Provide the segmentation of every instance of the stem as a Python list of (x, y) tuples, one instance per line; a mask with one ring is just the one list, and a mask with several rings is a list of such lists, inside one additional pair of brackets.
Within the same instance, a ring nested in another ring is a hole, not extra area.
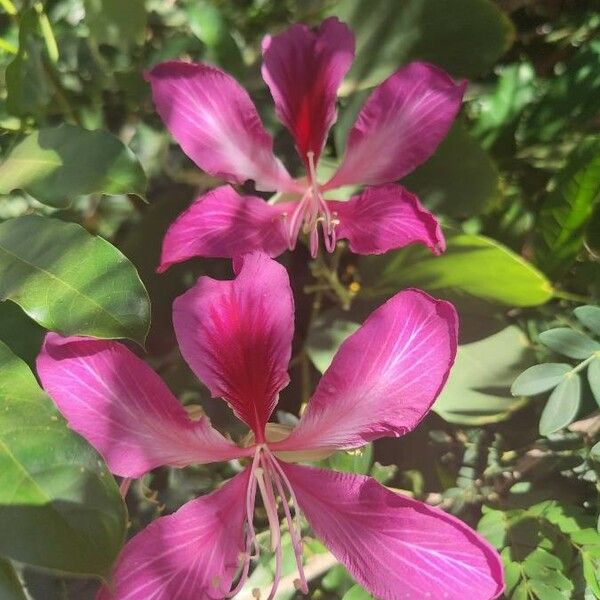
[(555, 298), (557, 298), (580, 303), (593, 303), (593, 300), (585, 296), (578, 294), (573, 293), (566, 291), (553, 288), (552, 291)]
[(600, 354), (599, 352), (595, 352), (590, 356), (584, 360), (572, 369), (566, 375), (574, 374), (584, 369), (590, 363), (596, 358), (600, 359)]
[(338, 299), (344, 311), (345, 310), (349, 310), (354, 295), (342, 284), (338, 277), (337, 270), (333, 270), (326, 262), (323, 256), (321, 249), (319, 248), (318, 252), (313, 262), (312, 270), (315, 277), (325, 280)]
[(45, 42), (49, 58), (55, 64), (59, 58), (59, 52), (57, 43), (48, 17), (44, 10), (43, 4), (40, 2), (36, 2), (34, 8), (38, 15), (38, 20), (41, 32)]

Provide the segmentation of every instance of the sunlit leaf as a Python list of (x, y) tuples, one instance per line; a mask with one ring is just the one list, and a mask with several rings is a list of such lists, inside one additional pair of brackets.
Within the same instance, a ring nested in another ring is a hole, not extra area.
[(86, 22), (90, 30), (91, 36), (99, 43), (117, 46), (126, 46), (143, 42), (147, 18), (144, 0), (85, 0)]
[(149, 299), (133, 265), (114, 247), (102, 238), (92, 236), (79, 225), (33, 215), (29, 215), (0, 223), (0, 298), (13, 300), (33, 319), (45, 328), (67, 335), (77, 334), (108, 338), (126, 337), (143, 344), (149, 325)]
[(90, 131), (74, 125), (64, 124), (58, 127), (42, 129), (31, 134), (18, 144), (0, 166), (0, 194), (7, 194), (16, 189), (23, 189), (40, 201), (53, 207), (67, 207), (76, 196), (90, 193), (121, 194), (132, 193), (142, 197), (145, 193), (146, 179), (143, 169), (132, 151), (111, 133), (102, 130)]
[(0, 555), (35, 566), (76, 574), (106, 576), (121, 546), (125, 533), (125, 509), (116, 484), (99, 456), (87, 443), (68, 428), (36, 381), (29, 368), (4, 345), (0, 345)]

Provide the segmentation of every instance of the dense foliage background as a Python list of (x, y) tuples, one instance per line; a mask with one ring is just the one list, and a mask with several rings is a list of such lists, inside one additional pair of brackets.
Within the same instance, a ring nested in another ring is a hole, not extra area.
[[(172, 141), (154, 111), (142, 71), (167, 58), (184, 58), (216, 64), (230, 72), (249, 90), (289, 167), (298, 167), (290, 137), (275, 119), (271, 99), (259, 75), (261, 38), (296, 21), (317, 24), (325, 15), (338, 14), (357, 34), (357, 60), (342, 88), (339, 116), (321, 168), (331, 170), (343, 151), (345, 136), (369, 88), (412, 59), (427, 59), (470, 81), (460, 118), (433, 158), (402, 182), (443, 220), (449, 250), (439, 258), (418, 247), (360, 259), (340, 245), (335, 254), (311, 261), (304, 245), (282, 257), (292, 279), (297, 307), (292, 382), (280, 399), (278, 419), (292, 422), (339, 344), (373, 308), (402, 287), (417, 286), (455, 302), (461, 317), (461, 348), (451, 379), (429, 418), (411, 435), (327, 459), (332, 468), (364, 473), (462, 517), (501, 550), (506, 570), (508, 599), (600, 598), (599, 470), (600, 463), (600, 308), (593, 307), (600, 295), (600, 6), (583, 0), (300, 0), (0, 0), (0, 426), (0, 597), (4, 600), (92, 599), (99, 577), (107, 574), (123, 540), (159, 514), (171, 512), (188, 499), (211, 490), (236, 470), (236, 464), (156, 471), (133, 485), (127, 497), (128, 519), (116, 484), (95, 451), (65, 426), (31, 372), (44, 331), (129, 339), (186, 405), (201, 405), (217, 427), (236, 427), (225, 403), (210, 398), (179, 357), (171, 324), (171, 302), (202, 274), (231, 277), (230, 260), (196, 260), (156, 275), (162, 235), (179, 212), (201, 191), (219, 183), (198, 170)], [(316, 540), (305, 547), (313, 578), (313, 598), (368, 598)], [(247, 590), (269, 584), (272, 565), (265, 559), (253, 573)], [(278, 598), (294, 597), (293, 585), (283, 585)], [(555, 364), (530, 370), (513, 384), (521, 371), (541, 363)]]

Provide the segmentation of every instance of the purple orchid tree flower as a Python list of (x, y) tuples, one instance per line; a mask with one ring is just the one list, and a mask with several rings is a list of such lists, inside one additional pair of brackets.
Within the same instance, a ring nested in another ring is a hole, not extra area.
[(491, 600), (504, 589), (501, 561), (493, 548), (456, 517), (388, 489), (369, 477), (298, 465), (340, 450), (354, 449), (383, 436), (398, 437), (414, 429), (430, 409), (445, 382), (456, 354), (457, 318), (453, 306), (416, 289), (400, 292), (370, 315), (361, 328), (343, 343), (294, 430), (268, 423), (276, 405), (279, 392), (288, 384), (294, 312), (292, 292), (285, 269), (262, 252), (245, 255), (238, 276), (230, 282), (201, 277), (195, 286), (175, 301), (173, 319), (183, 357), (215, 397), (222, 397), (251, 432), (239, 446), (212, 427), (206, 416), (193, 421), (154, 371), (119, 342), (47, 334), (37, 365), (41, 382), (71, 426), (101, 452), (114, 475), (136, 479), (159, 465), (178, 466), (242, 458), (248, 465), (218, 490), (189, 502), (173, 514), (158, 518), (126, 544), (117, 562), (110, 587), (100, 590), (98, 600), (199, 600), (232, 597), (244, 586), (252, 560), (262, 552), (253, 525), (256, 496), (260, 495), (267, 514), (276, 569), (270, 600), (275, 596), (281, 573), (282, 555), (280, 513), (290, 532), (298, 568), (298, 589), (308, 593), (302, 562), (302, 514), (322, 541), (358, 582), (379, 599), (408, 599)]
[[(214, 257), (233, 257), (258, 249), (274, 257), (295, 246), (301, 228), (308, 235), (311, 254), (315, 257), (319, 242), (318, 226), (321, 222), (325, 247), (331, 253), (338, 239), (347, 239), (353, 253), (376, 254), (417, 242), (440, 254), (446, 247), (438, 222), (407, 189), (394, 183), (429, 158), (447, 133), (460, 108), (466, 83), (456, 84), (444, 71), (430, 64), (416, 61), (396, 71), (370, 94), (351, 129), (343, 159), (334, 175), (325, 183), (318, 183), (316, 169), (331, 126), (336, 120), (336, 93), (354, 58), (354, 37), (350, 29), (336, 18), (329, 18), (315, 31), (297, 23), (278, 36), (267, 36), (262, 43), (263, 59), (262, 74), (272, 94), (277, 115), (290, 132), (308, 175), (294, 180), (273, 153), (273, 144), (247, 92), (229, 75), (212, 66), (173, 61), (158, 64), (147, 74), (157, 111), (186, 154), (204, 171), (235, 184), (253, 180), (258, 191), (278, 191), (268, 203), (258, 196), (241, 196), (229, 185), (219, 187), (198, 198), (170, 227), (164, 240), (159, 271), (195, 256)], [(345, 186), (372, 185), (347, 201), (326, 200), (323, 193)]]

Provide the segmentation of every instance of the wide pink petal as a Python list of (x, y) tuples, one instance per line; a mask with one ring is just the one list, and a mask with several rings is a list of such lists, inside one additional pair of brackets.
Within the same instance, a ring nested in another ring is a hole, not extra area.
[(305, 162), (308, 151), (313, 152), (317, 160), (323, 148), (331, 125), (335, 122), (337, 90), (352, 62), (354, 55), (354, 37), (350, 29), (336, 18), (332, 17), (325, 20), (314, 33), (306, 25), (298, 24), (293, 25), (280, 35), (265, 37), (262, 44), (263, 56), (262, 75), (270, 89), (275, 102), (277, 115), (286, 126), (294, 138), (298, 152)]
[(282, 463), (283, 468), (293, 488), (300, 507), (316, 534), (359, 583), (378, 599), (385, 600), (407, 599), (492, 600), (501, 594), (504, 587), (502, 565), (500, 558), (493, 548), (460, 520), (437, 509), (389, 490), (369, 477)]
[(414, 62), (396, 72), (374, 90), (361, 110), (349, 135), (344, 157), (338, 170), (324, 187), (328, 189), (353, 184), (373, 185), (392, 182), (406, 175), (431, 156), (447, 133), (459, 110), (466, 83), (456, 84), (442, 69), (426, 63)]
[(227, 482), (217, 491), (189, 502), (172, 515), (158, 518), (128, 542), (118, 558), (111, 582), (111, 588), (103, 587), (95, 600), (222, 600), (230, 589), (237, 568), (239, 555), (244, 549), (245, 498), (250, 472), (246, 470)]
[(270, 445), (274, 450), (337, 449), (358, 447), (381, 436), (401, 436), (414, 428), (428, 412), (444, 385), (455, 357), (457, 345), (457, 317), (453, 306), (445, 301), (436, 300), (420, 290), (407, 290), (399, 293), (373, 312), (361, 327), (342, 344), (329, 368), (322, 377), (297, 426), (287, 439)]
[(294, 183), (280, 161), (274, 156), (272, 138), (265, 130), (255, 107), (246, 91), (229, 75), (212, 66), (175, 61), (158, 64), (146, 76), (151, 85), (154, 102), (158, 113), (186, 154), (202, 169), (208, 173), (232, 182), (242, 183), (249, 179), (254, 180), (257, 188), (261, 190), (285, 190), (294, 188)]
[(345, 202), (328, 201), (329, 208), (339, 221), (336, 231), (338, 239), (348, 239), (351, 251), (358, 254), (380, 254), (392, 249), (399, 248), (415, 243), (424, 244), (437, 255), (445, 250), (445, 241), (439, 223), (433, 215), (423, 207), (416, 196), (397, 183), (366, 188), (361, 194)]
[(239, 273), (233, 281), (218, 281), (208, 277), (201, 277), (193, 288), (175, 300), (173, 318), (176, 333), (183, 356), (198, 377), (207, 385), (213, 396), (225, 398), (239, 418), (255, 431), (258, 441), (262, 441), (265, 426), (276, 404), (279, 391), (290, 381), (287, 371), (293, 334), (294, 313), (293, 298), (287, 274), (283, 266), (262, 253), (256, 252), (245, 256)]
[(103, 456), (112, 472), (122, 477), (138, 477), (160, 465), (184, 466), (194, 463), (204, 463), (234, 459), (244, 454), (244, 450), (227, 440), (211, 426), (207, 418), (191, 422), (185, 410), (155, 372), (123, 345), (117, 342), (78, 337), (65, 338), (53, 333), (48, 333), (37, 361), (37, 371), (43, 386), (73, 429), (89, 441)]
[(290, 210), (290, 203), (269, 204), (259, 197), (251, 196), (241, 196), (230, 186), (223, 186), (210, 191), (197, 199), (178, 218), (169, 228), (164, 238), (159, 272), (163, 272), (170, 266), (197, 256), (230, 258), (256, 250), (260, 250), (273, 257), (277, 256), (287, 249), (283, 220), (286, 212)]

